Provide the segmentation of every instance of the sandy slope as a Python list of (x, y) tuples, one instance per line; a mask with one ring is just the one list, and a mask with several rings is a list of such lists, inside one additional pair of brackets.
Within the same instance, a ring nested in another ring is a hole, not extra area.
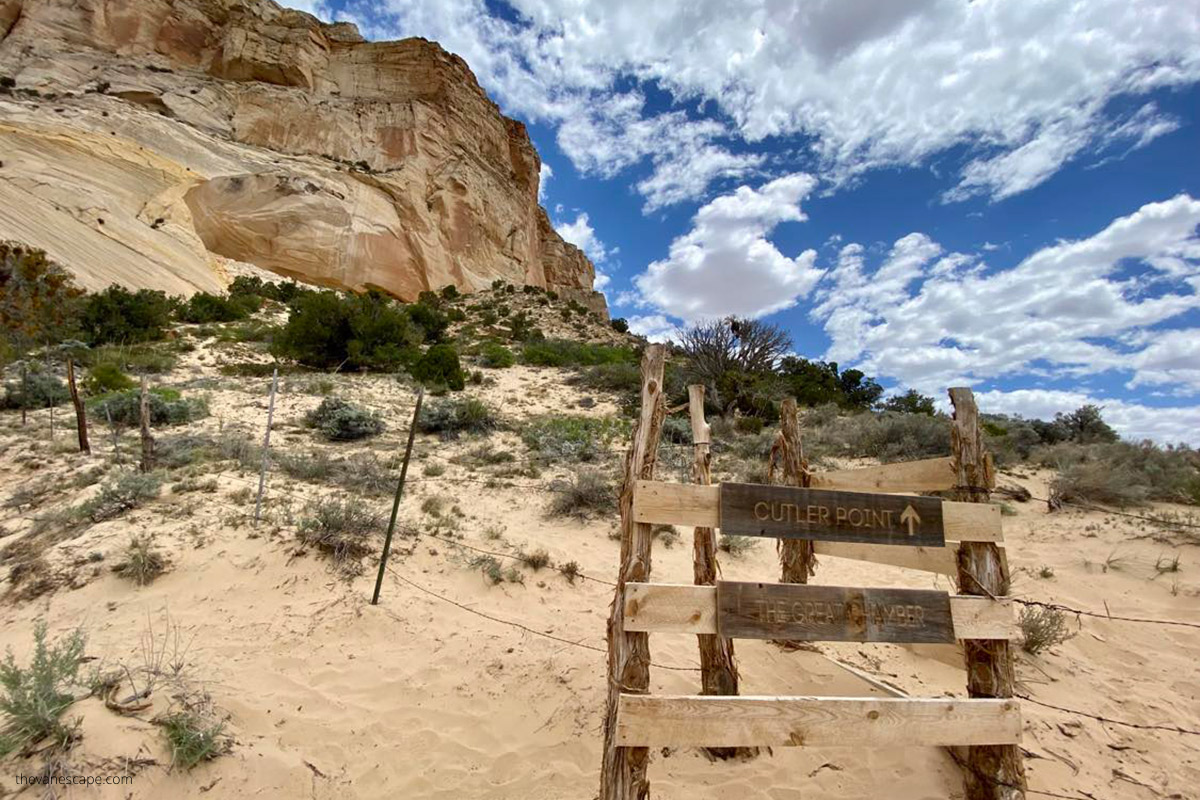
[[(604, 690), (603, 632), (612, 587), (525, 568), (525, 583), (491, 586), (465, 562), (474, 554), (431, 536), (401, 539), (378, 607), (368, 605), (373, 574), (344, 583), (311, 553), (299, 555), (288, 521), (318, 489), (275, 474), (270, 485), (267, 523), (256, 529), (245, 523), (252, 473), (221, 473), (217, 493), (172, 494), (60, 545), (49, 560), (72, 585), (29, 602), (0, 604), (0, 643), (27, 657), (32, 620), (44, 616), (54, 633), (82, 624), (90, 636), (88, 652), (108, 664), (141, 662), (140, 644), (149, 624), (163, 632), (168, 619), (185, 633), (188, 672), (227, 713), (236, 744), (230, 755), (186, 773), (170, 771), (161, 736), (148, 720), (167, 698), (135, 718), (119, 718), (95, 699), (76, 704), (85, 736), (71, 758), (78, 773), (121, 772), (129, 758), (154, 759), (137, 767), (133, 786), (69, 791), (67, 797), (275, 797), (590, 798), (596, 795)], [(1029, 503), (1004, 520), (1016, 592), (1024, 597), (1131, 615), (1200, 621), (1200, 548), (1155, 540), (1156, 530), (1096, 512), (1046, 514), (1044, 504)], [(1020, 656), (1021, 689), (1040, 700), (1135, 722), (1200, 727), (1200, 630), (1084, 619), (1078, 635), (1046, 656)], [(712, 763), (694, 750), (659, 751), (650, 770), (656, 797), (820, 798), (940, 798), (961, 796), (961, 774), (937, 748), (860, 749), (782, 749), (745, 763)], [(1116, 727), (1025, 704), (1025, 742), (1031, 786), (1072, 796), (1103, 798), (1195, 797), (1200, 780), (1200, 737)], [(545, 547), (557, 563), (576, 560), (586, 575), (611, 581), (618, 549), (608, 519), (584, 523), (544, 517), (545, 485), (562, 467), (491, 488), (483, 475), (452, 464), (435, 480), (422, 471), (478, 444), (420, 437), (404, 520), (431, 531), (419, 507), (426, 496), (441, 495), (464, 514), (445, 535), (491, 550)], [(54, 481), (65, 487), (57, 502), (75, 501), (95, 490), (70, 488), (67, 479), (111, 457), (109, 443), (95, 430), (96, 457), (71, 455), (65, 433), (48, 442), (46, 413), (37, 413), (24, 431), (9, 414), (0, 427), (0, 484), (11, 490), (27, 481)], [(745, 694), (872, 695), (872, 690), (816, 653), (786, 653), (765, 642), (736, 643)], [(954, 646), (828, 645), (819, 649), (869, 670), (916, 695), (963, 694), (964, 676)], [(555, 371), (518, 368), (492, 372), (496, 384), (475, 390), (512, 418), (575, 406), (579, 397)], [(188, 430), (209, 432), (240, 425), (261, 436), (267, 381), (223, 378), (209, 393), (213, 414)], [(366, 446), (383, 455), (399, 450), (412, 393), (390, 378), (339, 377), (339, 392), (388, 410), (389, 432)], [(140, 590), (107, 570), (132, 532), (154, 531), (174, 564), (169, 574)], [(826, 557), (816, 577), (821, 583), (952, 588), (929, 575)], [(275, 444), (282, 449), (320, 446), (298, 420), (320, 401), (307, 378), (288, 377), (276, 411)], [(724, 576), (733, 579), (770, 579), (778, 573), (773, 550), (765, 544), (741, 559), (724, 558)], [(690, 583), (690, 531), (679, 546), (655, 549), (654, 577)], [(656, 634), (651, 641), (655, 662), (695, 667), (694, 637)], [(238, 355), (201, 348), (167, 379), (175, 384), (214, 374), (213, 363)], [(655, 691), (689, 693), (699, 685), (695, 672), (651, 669)], [(474, 610), (579, 644), (552, 640), (489, 619), (429, 595), (398, 576)], [(1155, 560), (1180, 553), (1180, 572), (1158, 575)], [(7, 511), (2, 523), (15, 538), (29, 523)], [(1045, 497), (1045, 474), (1014, 481)], [(385, 513), (390, 499), (363, 493), (360, 500)], [(515, 436), (501, 433), (495, 442), (524, 455)], [(34, 769), (11, 759), (2, 764), (5, 776)], [(604, 402), (584, 414), (612, 413), (613, 404)], [(105, 555), (98, 565), (85, 560), (94, 551)], [(1055, 577), (1036, 577), (1044, 564)]]

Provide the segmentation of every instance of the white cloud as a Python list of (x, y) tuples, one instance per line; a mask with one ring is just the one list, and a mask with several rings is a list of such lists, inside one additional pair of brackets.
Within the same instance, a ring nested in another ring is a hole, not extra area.
[(575, 221), (570, 223), (556, 222), (555, 227), (558, 233), (567, 241), (577, 246), (596, 264), (605, 262), (609, 256), (609, 252), (605, 245), (597, 236), (590, 223), (589, 215), (585, 212), (578, 212)]
[(814, 267), (817, 252), (811, 249), (789, 258), (766, 238), (780, 223), (807, 219), (799, 205), (815, 188), (817, 180), (808, 174), (793, 174), (767, 183), (755, 189), (745, 186), (715, 199), (696, 212), (690, 232), (673, 240), (667, 259), (652, 262), (644, 273), (633, 280), (643, 303), (671, 316), (688, 321), (727, 315), (758, 317), (793, 306), (799, 298), (807, 295), (822, 273)]
[[(988, 272), (972, 257), (956, 254), (941, 256), (940, 247), (923, 234), (911, 234), (898, 241), (880, 268), (867, 272), (863, 247), (853, 244), (843, 247), (837, 264), (818, 293), (811, 317), (822, 324), (833, 341), (826, 357), (857, 364), (870, 373), (894, 378), (930, 394), (950, 385), (971, 384), (993, 378), (1038, 375), (1063, 379), (1117, 370), (1132, 372), (1131, 385), (1163, 385), (1188, 395), (1200, 392), (1200, 329), (1163, 330), (1159, 327), (1200, 306), (1200, 201), (1182, 194), (1165, 202), (1150, 203), (1086, 239), (1058, 243), (1038, 250), (1010, 269)], [(1132, 271), (1131, 263), (1145, 265)]]
[(647, 315), (645, 316), (633, 316), (628, 319), (631, 332), (644, 337), (653, 342), (663, 342), (673, 339), (678, 330), (678, 325), (662, 315)]
[(543, 203), (545, 196), (547, 184), (553, 178), (553, 171), (549, 164), (543, 162), (540, 166), (539, 173), (539, 178), (538, 191), (537, 195), (539, 203)]
[[(427, 35), (464, 57), (509, 113), (559, 126), (559, 143), (579, 169), (606, 176), (649, 159), (656, 174), (638, 184), (650, 209), (700, 195), (713, 179), (746, 176), (759, 165), (732, 140), (755, 143), (769, 136), (807, 135), (823, 177), (841, 181), (883, 164), (915, 164), (959, 144), (974, 150), (949, 200), (982, 193), (997, 199), (1035, 186), (1071, 159), (1119, 141), (1136, 148), (1178, 124), (1151, 107), (1123, 121), (1112, 117), (1112, 98), (1200, 81), (1200, 5), (1176, 0), (1046, 0), (1035, 5), (1019, 0), (893, 0), (817, 0), (803, 4), (753, 0), (687, 2), (667, 0), (650, 7), (640, 0), (512, 0), (516, 22), (491, 15), (483, 0), (351, 0), (351, 11), (378, 20), (393, 35)], [(710, 116), (699, 120), (651, 109), (642, 94), (652, 86)]]
[(1157, 407), (1111, 399), (1100, 398), (1086, 392), (1036, 389), (1022, 389), (1011, 391), (992, 391), (974, 392), (981, 412), (1019, 415), (1029, 418), (1051, 419), (1058, 412), (1068, 413), (1087, 403), (1103, 407), (1103, 416), (1123, 437), (1137, 440), (1150, 439), (1163, 443), (1184, 443), (1200, 447), (1200, 406), (1182, 407)]

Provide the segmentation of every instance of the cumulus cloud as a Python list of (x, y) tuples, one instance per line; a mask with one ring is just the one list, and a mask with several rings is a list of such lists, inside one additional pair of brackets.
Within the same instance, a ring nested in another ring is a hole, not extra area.
[(1105, 420), (1123, 437), (1138, 440), (1149, 439), (1164, 443), (1184, 443), (1200, 447), (1200, 406), (1180, 407), (1156, 407), (1100, 397), (1085, 392), (1036, 389), (1020, 389), (1012, 391), (984, 391), (974, 393), (980, 409), (986, 412), (1019, 415), (1024, 417), (1049, 419), (1059, 412), (1067, 413), (1087, 404), (1101, 406)]
[(916, 232), (898, 240), (879, 268), (867, 269), (864, 248), (853, 243), (842, 248), (836, 265), (818, 293), (810, 316), (824, 326), (832, 341), (827, 356), (932, 393), (947, 386), (1024, 375), (1070, 378), (1116, 370), (1131, 373), (1130, 386), (1163, 386), (1187, 394), (1200, 394), (1200, 328), (1163, 328), (1200, 306), (1200, 201), (1181, 194), (1163, 202), (1149, 203), (1086, 239), (1060, 242), (1036, 251), (1010, 269), (990, 270), (972, 256), (946, 253), (927, 236)]
[(663, 315), (646, 315), (642, 316), (633, 316), (628, 319), (629, 327), (631, 332), (644, 337), (653, 342), (663, 342), (674, 339), (679, 329), (678, 325)]
[(652, 263), (634, 281), (642, 302), (668, 315), (688, 321), (727, 315), (758, 317), (790, 307), (809, 292), (822, 274), (814, 265), (817, 251), (809, 249), (794, 257), (786, 256), (767, 237), (780, 223), (806, 220), (799, 203), (811, 193), (818, 182), (809, 174), (795, 174), (773, 180), (755, 189), (745, 185), (704, 205), (695, 215), (690, 232), (673, 240), (667, 258)]
[(563, 239), (580, 248), (589, 258), (597, 268), (593, 288), (598, 291), (604, 291), (611, 281), (610, 276), (600, 269), (616, 251), (610, 249), (601, 241), (592, 227), (587, 212), (579, 212), (574, 222), (569, 223), (557, 222), (554, 226)]
[(538, 197), (539, 203), (543, 203), (545, 198), (546, 190), (548, 182), (553, 178), (553, 170), (548, 164), (543, 162), (540, 166), (539, 172)]
[[(432, 37), (466, 58), (483, 83), (510, 113), (557, 126), (560, 145), (580, 170), (607, 176), (649, 159), (653, 175), (637, 184), (649, 210), (702, 195), (714, 180), (746, 177), (762, 163), (734, 142), (753, 144), (771, 136), (806, 136), (822, 176), (839, 182), (881, 165), (915, 164), (959, 144), (973, 152), (947, 201), (980, 194), (998, 199), (1035, 186), (1073, 158), (1118, 141), (1137, 148), (1179, 124), (1150, 106), (1123, 120), (1113, 117), (1111, 99), (1200, 81), (1200, 6), (1175, 0), (1051, 0), (1033, 5), (1013, 0), (968, 3), (961, 0), (828, 0), (799, 4), (744, 0), (728, 3), (667, 1), (652, 8), (633, 0), (587, 3), (576, 0), (512, 0), (513, 17), (493, 15), (483, 0), (349, 0), (349, 8), (391, 34)], [(646, 103), (650, 91), (669, 93), (677, 107)], [(678, 110), (685, 104), (704, 113), (700, 120)]]

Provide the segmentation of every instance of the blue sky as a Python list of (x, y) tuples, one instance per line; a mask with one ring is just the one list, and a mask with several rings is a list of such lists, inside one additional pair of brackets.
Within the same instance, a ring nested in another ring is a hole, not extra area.
[(1046, 416), (1094, 401), (1125, 436), (1200, 443), (1200, 4), (1175, 0), (890, 0), (640, 2), (565, 0), (294, 0), (288, 3), (328, 19), (349, 19), (372, 40), (424, 36), (463, 56), (505, 113), (526, 122), (543, 161), (542, 200), (562, 235), (584, 248), (596, 263), (614, 315), (628, 318), (636, 331), (658, 339), (697, 319), (728, 314), (762, 317), (787, 327), (800, 355), (861, 367), (893, 391), (913, 387), (942, 399), (949, 385), (971, 385), (985, 410)]

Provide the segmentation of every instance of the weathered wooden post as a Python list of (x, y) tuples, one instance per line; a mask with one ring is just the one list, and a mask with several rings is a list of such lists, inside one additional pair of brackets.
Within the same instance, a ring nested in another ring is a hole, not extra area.
[(254, 520), (255, 525), (260, 521), (262, 501), (265, 485), (265, 479), (269, 463), (269, 455), (270, 437), (277, 386), (278, 368), (274, 368), (269, 398), (267, 422), (263, 442), (263, 450), (260, 471), (260, 478), (257, 493)]
[[(984, 450), (978, 420), (977, 406), (970, 388), (950, 388), (949, 394), (954, 410), (951, 445), (957, 479), (953, 499), (966, 502), (986, 503), (995, 480), (991, 458)], [(1002, 745), (972, 745), (967, 748), (964, 779), (967, 800), (1024, 800), (1026, 787), (1021, 751), (1017, 744)], [(1015, 675), (1008, 639), (968, 639), (963, 641), (969, 698), (1012, 698), (1015, 691)], [(962, 541), (958, 551), (958, 586), (960, 594), (1003, 598), (1009, 593), (1009, 578), (996, 543)]]
[[(770, 453), (768, 469), (768, 482), (791, 486), (806, 487), (811, 486), (811, 474), (803, 457), (798, 417), (797, 400), (789, 397), (782, 402), (780, 431)], [(781, 564), (781, 582), (807, 584), (809, 575), (815, 575), (816, 559), (812, 541), (786, 538), (776, 540)], [(776, 471), (777, 459), (783, 473), (777, 479)]]
[(68, 384), (77, 419), (77, 430), (79, 451), (90, 455), (90, 450), (85, 409), (77, 388), (73, 363), (73, 359), (68, 358), (67, 365)]
[(620, 564), (616, 588), (607, 629), (608, 657), (608, 687), (599, 800), (639, 800), (649, 796), (647, 772), (650, 750), (646, 747), (618, 747), (616, 741), (616, 717), (621, 694), (648, 694), (650, 656), (647, 632), (626, 632), (624, 628), (625, 590), (627, 582), (647, 582), (651, 571), (651, 524), (633, 522), (633, 498), (637, 480), (653, 478), (665, 410), (663, 391), (665, 346), (651, 343), (646, 349), (641, 362), (641, 411), (632, 434), (632, 444), (626, 457), (624, 478), (619, 497), (621, 539)]
[[(713, 634), (698, 634), (702, 690), (702, 695), (738, 695), (738, 673), (735, 661), (733, 640)], [(689, 385), (688, 390), (690, 415), (694, 449), (693, 477), (696, 484), (711, 485), (711, 426), (706, 422), (704, 411), (705, 389), (704, 385)], [(715, 586), (719, 569), (717, 562), (716, 533), (712, 527), (695, 527), (694, 532), (693, 561), (694, 585)], [(707, 748), (710, 754), (719, 758), (730, 758), (739, 755), (739, 748)]]
[(150, 429), (150, 410), (148, 380), (147, 376), (142, 376), (141, 380), (139, 413), (140, 419), (141, 459), (140, 470), (144, 473), (152, 471), (154, 464), (154, 442)]
[(26, 362), (23, 360), (21, 364), (21, 395), (22, 399), (21, 408), (21, 424), (23, 428), (27, 425), (27, 408), (29, 401), (28, 372)]
[(380, 594), (397, 520), (399, 508), (402, 498), (416, 433), (419, 422), (424, 390), (423, 386), (418, 389), (413, 416), (410, 425), (403, 461), (386, 534), (376, 581), (371, 602), (372, 606), (378, 604)]

